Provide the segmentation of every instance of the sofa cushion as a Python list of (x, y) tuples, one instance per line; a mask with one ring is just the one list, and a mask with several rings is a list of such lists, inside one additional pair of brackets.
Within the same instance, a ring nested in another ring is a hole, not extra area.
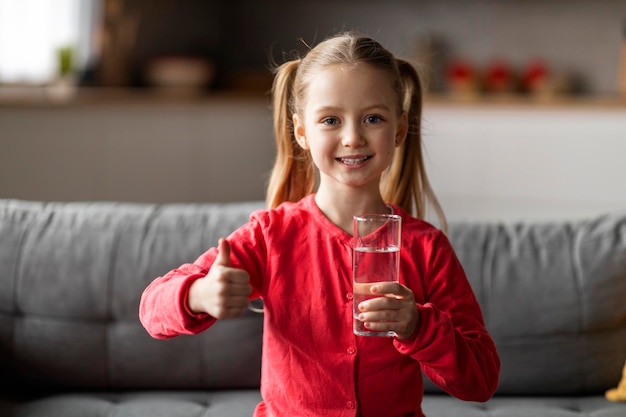
[(0, 343), (0, 381), (4, 386), (77, 387), (84, 389), (147, 388), (243, 388), (259, 386), (262, 325), (262, 315), (250, 312), (240, 318), (217, 323), (212, 331), (196, 337), (185, 336), (168, 341), (152, 340), (138, 321), (138, 307), (141, 293), (152, 279), (183, 263), (192, 261), (207, 248), (247, 220), (251, 211), (261, 207), (262, 203), (187, 205), (159, 205), (118, 203), (46, 203), (0, 200)]
[(187, 417), (192, 416), (215, 417), (234, 417), (251, 416), (255, 408), (261, 399), (258, 389), (244, 390), (202, 391), (159, 391), (109, 392), (69, 392), (40, 398), (25, 402), (0, 402), (0, 416), (25, 417), (124, 417), (130, 416), (169, 417)]
[(573, 394), (600, 393), (616, 384), (626, 357), (626, 212), (584, 220), (536, 223), (459, 223), (450, 225), (449, 237), (466, 271), (483, 310), (486, 324), (496, 343), (502, 362), (499, 394)]
[(427, 417), (449, 417), (453, 416), (464, 417), (587, 417), (591, 416), (598, 417), (625, 417), (626, 405), (617, 403), (610, 403), (600, 396), (584, 396), (580, 397), (568, 396), (559, 397), (545, 396), (497, 396), (485, 403), (466, 402), (442, 395), (431, 395), (425, 397), (423, 403), (423, 411)]

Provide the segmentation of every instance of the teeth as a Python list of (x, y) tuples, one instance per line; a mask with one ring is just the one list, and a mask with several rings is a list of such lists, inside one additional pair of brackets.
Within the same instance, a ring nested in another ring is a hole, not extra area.
[(346, 164), (358, 164), (364, 162), (367, 158), (368, 157), (363, 157), (361, 158), (340, 158), (341, 162), (345, 163)]

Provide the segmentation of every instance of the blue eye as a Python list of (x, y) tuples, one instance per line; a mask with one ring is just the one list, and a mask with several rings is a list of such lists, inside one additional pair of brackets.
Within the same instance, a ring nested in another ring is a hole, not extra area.
[(331, 126), (338, 124), (338, 119), (337, 119), (333, 117), (329, 117), (322, 120), (322, 124), (323, 124)]
[(376, 115), (371, 115), (365, 118), (366, 123), (373, 124), (379, 123), (382, 119), (380, 116)]

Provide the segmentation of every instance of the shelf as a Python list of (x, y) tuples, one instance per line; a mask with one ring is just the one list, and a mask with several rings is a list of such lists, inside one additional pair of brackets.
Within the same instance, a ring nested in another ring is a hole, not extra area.
[[(169, 92), (147, 89), (113, 89), (83, 88), (71, 90), (65, 90), (46, 87), (14, 87), (0, 86), (0, 108), (33, 107), (150, 106), (164, 106), (173, 105), (200, 106), (224, 102), (244, 101), (249, 102), (259, 101), (269, 105), (269, 95), (260, 91), (234, 90), (202, 93), (192, 92)], [(518, 95), (484, 95), (472, 97), (460, 97), (443, 94), (428, 94), (424, 100), (425, 106), (460, 108), (538, 108), (580, 108), (609, 109), (626, 109), (626, 97), (614, 96), (569, 96), (537, 97)]]
[(523, 95), (483, 95), (469, 98), (465, 97), (458, 97), (442, 94), (431, 94), (426, 97), (425, 101), (426, 105), (461, 107), (481, 107), (490, 108), (497, 107), (520, 108), (582, 108), (615, 109), (626, 109), (626, 96), (622, 97), (618, 96), (564, 96), (538, 97)]

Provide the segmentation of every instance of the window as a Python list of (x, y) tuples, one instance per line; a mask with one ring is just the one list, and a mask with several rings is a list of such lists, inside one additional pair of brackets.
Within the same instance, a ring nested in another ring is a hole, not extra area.
[(73, 67), (78, 69), (84, 66), (90, 58), (92, 32), (100, 0), (0, 0), (0, 83), (9, 84), (43, 84), (53, 79), (58, 73), (59, 67), (57, 53), (60, 48), (71, 48), (73, 52)]

